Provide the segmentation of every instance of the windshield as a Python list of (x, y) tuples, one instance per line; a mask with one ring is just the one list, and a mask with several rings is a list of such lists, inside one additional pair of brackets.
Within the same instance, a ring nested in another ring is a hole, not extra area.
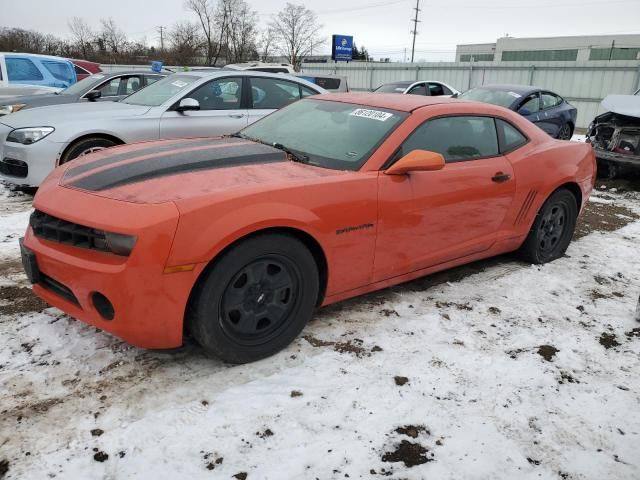
[(403, 93), (410, 84), (391, 83), (393, 84), (388, 84), (382, 85), (373, 92), (382, 93)]
[(132, 94), (121, 101), (123, 103), (145, 106), (157, 106), (161, 105), (178, 93), (186, 89), (187, 86), (201, 78), (193, 75), (185, 75), (173, 74), (158, 81)]
[(516, 99), (523, 97), (519, 93), (513, 92), (479, 88), (469, 90), (458, 97), (458, 98), (472, 101), (477, 101), (496, 105), (509, 108)]
[(106, 77), (105, 75), (101, 74), (95, 74), (77, 82), (64, 90), (60, 92), (60, 95), (80, 95), (90, 90)]
[(268, 144), (278, 144), (307, 158), (307, 163), (327, 168), (346, 170), (358, 170), (382, 142), (409, 114), (387, 109), (337, 102), (306, 99), (297, 102), (283, 109), (277, 111), (241, 131), (240, 136)]

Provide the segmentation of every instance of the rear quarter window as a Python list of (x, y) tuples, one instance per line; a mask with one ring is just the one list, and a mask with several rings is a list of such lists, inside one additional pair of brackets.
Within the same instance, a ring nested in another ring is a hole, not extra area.
[(65, 82), (68, 86), (75, 82), (75, 78), (74, 71), (71, 65), (65, 62), (58, 62), (54, 61), (44, 60), (42, 62), (44, 66), (52, 75), (55, 79)]
[(496, 119), (496, 124), (501, 153), (508, 153), (526, 144), (528, 140), (521, 132), (509, 123), (500, 119)]

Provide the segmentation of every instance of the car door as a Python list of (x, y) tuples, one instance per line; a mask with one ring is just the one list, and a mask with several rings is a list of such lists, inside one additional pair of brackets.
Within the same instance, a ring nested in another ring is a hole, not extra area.
[(408, 94), (417, 95), (423, 95), (425, 96), (429, 94), (427, 90), (424, 82), (412, 85), (406, 93)]
[(495, 123), (493, 117), (466, 115), (457, 115), (437, 118), (425, 122), (408, 137), (394, 156), (394, 161), (416, 149), (434, 151), (442, 154), (447, 162), (442, 170), (418, 172), (400, 176), (379, 175), (379, 212), (378, 233), (374, 266), (374, 282), (411, 272), (484, 251), (490, 248), (496, 240), (515, 193), (515, 183), (511, 163), (500, 153)]
[(252, 77), (247, 78), (249, 85), (249, 92), (250, 101), (248, 113), (249, 117), (247, 122), (250, 124), (276, 110), (284, 107), (304, 97), (317, 94), (318, 93), (298, 83), (284, 79), (267, 77)]
[(243, 80), (242, 76), (217, 78), (198, 86), (183, 97), (196, 100), (200, 106), (200, 110), (179, 112), (175, 108), (178, 102), (162, 114), (160, 124), (160, 138), (209, 137), (235, 133), (247, 125), (248, 113), (243, 93)]
[(540, 120), (540, 109), (541, 105), (539, 92), (535, 92), (523, 98), (517, 106), (516, 111), (533, 123), (537, 124)]
[(449, 88), (442, 84), (438, 82), (428, 82), (427, 86), (430, 96), (451, 96), (453, 93)]
[(543, 92), (541, 94), (541, 109), (539, 116), (538, 126), (550, 135), (555, 137), (557, 134), (561, 126), (565, 123), (561, 111), (560, 107), (563, 101), (562, 98), (550, 92)]
[[(90, 91), (98, 91), (102, 94), (95, 101), (105, 102), (106, 101), (117, 101), (127, 96), (137, 90), (142, 83), (141, 75), (119, 75), (106, 80), (95, 87)], [(86, 97), (88, 92), (83, 95), (80, 101), (84, 102), (89, 101)], [(135, 86), (139, 87), (134, 90)]]

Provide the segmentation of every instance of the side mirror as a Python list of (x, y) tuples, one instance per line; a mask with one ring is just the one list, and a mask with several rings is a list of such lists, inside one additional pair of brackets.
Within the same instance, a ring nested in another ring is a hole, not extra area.
[(451, 96), (451, 98), (458, 98), (459, 94), (460, 93), (453, 93)]
[(411, 172), (422, 171), (432, 171), (441, 170), (445, 165), (444, 157), (440, 153), (424, 150), (413, 150), (401, 158), (384, 172), (386, 175), (400, 175), (407, 174)]
[(89, 101), (95, 101), (99, 98), (101, 97), (101, 91), (97, 90), (90, 90), (85, 96), (85, 98)]
[(522, 108), (518, 109), (518, 113), (524, 116), (527, 116), (531, 114), (531, 111), (524, 107), (520, 107)]
[(200, 105), (198, 101), (192, 98), (183, 98), (179, 103), (175, 110), (179, 112), (191, 111), (195, 111), (200, 110)]

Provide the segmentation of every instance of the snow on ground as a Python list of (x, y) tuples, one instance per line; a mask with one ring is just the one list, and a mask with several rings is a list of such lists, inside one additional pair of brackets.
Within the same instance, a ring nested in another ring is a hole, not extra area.
[[(206, 357), (193, 343), (175, 351), (155, 352), (133, 348), (34, 300), (12, 262), (0, 285), (0, 476), (5, 469), (7, 479), (38, 478), (90, 479), (155, 478), (343, 479), (348, 478), (466, 479), (640, 479), (640, 325), (632, 319), (640, 288), (640, 193), (613, 191), (605, 185), (584, 217), (579, 236), (564, 258), (544, 266), (525, 265), (507, 256), (473, 264), (322, 309), (295, 342), (279, 355), (250, 365), (230, 366)], [(0, 194), (2, 238), (21, 233), (27, 222), (28, 199)], [(17, 249), (1, 243), (0, 255), (17, 255)]]

